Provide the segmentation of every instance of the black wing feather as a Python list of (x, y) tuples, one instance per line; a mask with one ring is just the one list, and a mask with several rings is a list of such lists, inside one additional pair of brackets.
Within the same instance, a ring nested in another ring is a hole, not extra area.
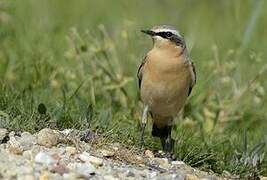
[(139, 90), (141, 87), (141, 85), (143, 73), (143, 67), (146, 62), (146, 55), (142, 60), (142, 61), (138, 69), (137, 75), (138, 79)]
[(194, 82), (190, 85), (189, 89), (188, 96), (191, 94), (194, 84), (195, 86), (196, 80), (196, 70), (193, 62), (191, 62), (191, 64), (193, 72), (194, 77), (193, 78)]

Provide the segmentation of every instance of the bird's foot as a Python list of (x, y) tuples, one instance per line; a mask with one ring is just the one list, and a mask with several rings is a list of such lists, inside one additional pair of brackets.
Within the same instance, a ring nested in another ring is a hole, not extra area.
[(173, 153), (168, 152), (165, 154), (165, 158), (167, 158), (169, 162), (173, 161), (177, 159), (176, 155)]
[(166, 158), (170, 161), (173, 161), (177, 159), (176, 155), (174, 153), (163, 151), (160, 150), (160, 151), (154, 153), (155, 157), (162, 158)]

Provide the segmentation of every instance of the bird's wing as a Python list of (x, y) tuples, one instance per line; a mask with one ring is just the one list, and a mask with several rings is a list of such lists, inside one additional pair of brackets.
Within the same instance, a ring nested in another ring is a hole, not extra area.
[(146, 62), (147, 56), (145, 56), (142, 60), (142, 61), (138, 69), (137, 75), (138, 79), (139, 88), (140, 90), (141, 84), (143, 73), (143, 69), (144, 65)]
[(188, 97), (190, 95), (193, 88), (196, 83), (196, 72), (195, 67), (193, 62), (191, 62), (190, 65), (191, 71), (192, 81), (189, 88)]

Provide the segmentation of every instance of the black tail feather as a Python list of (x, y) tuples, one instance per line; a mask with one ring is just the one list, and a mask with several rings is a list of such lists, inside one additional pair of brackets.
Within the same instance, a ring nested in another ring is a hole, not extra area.
[(152, 132), (152, 136), (157, 137), (163, 138), (167, 138), (168, 136), (168, 131), (169, 133), (168, 129), (169, 131), (169, 126), (166, 126), (159, 128), (154, 124), (153, 123)]

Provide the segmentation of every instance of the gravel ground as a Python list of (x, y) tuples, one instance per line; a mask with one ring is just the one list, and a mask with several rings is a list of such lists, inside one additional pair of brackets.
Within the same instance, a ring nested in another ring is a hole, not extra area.
[(39, 179), (43, 180), (52, 179), (105, 179), (109, 180), (116, 179), (173, 179), (181, 180), (186, 179), (188, 180), (203, 179), (221, 179), (220, 177), (204, 172), (200, 171), (188, 166), (181, 161), (168, 161), (168, 159), (156, 157), (151, 151), (147, 150), (142, 155), (135, 150), (130, 150), (117, 143), (113, 144), (95, 145), (98, 138), (94, 133), (88, 130), (84, 131), (72, 130), (68, 129), (63, 131), (48, 129), (43, 129), (39, 132), (35, 134), (31, 134), (27, 132), (17, 133), (13, 132), (9, 132), (5, 129), (0, 129), (0, 179)]

